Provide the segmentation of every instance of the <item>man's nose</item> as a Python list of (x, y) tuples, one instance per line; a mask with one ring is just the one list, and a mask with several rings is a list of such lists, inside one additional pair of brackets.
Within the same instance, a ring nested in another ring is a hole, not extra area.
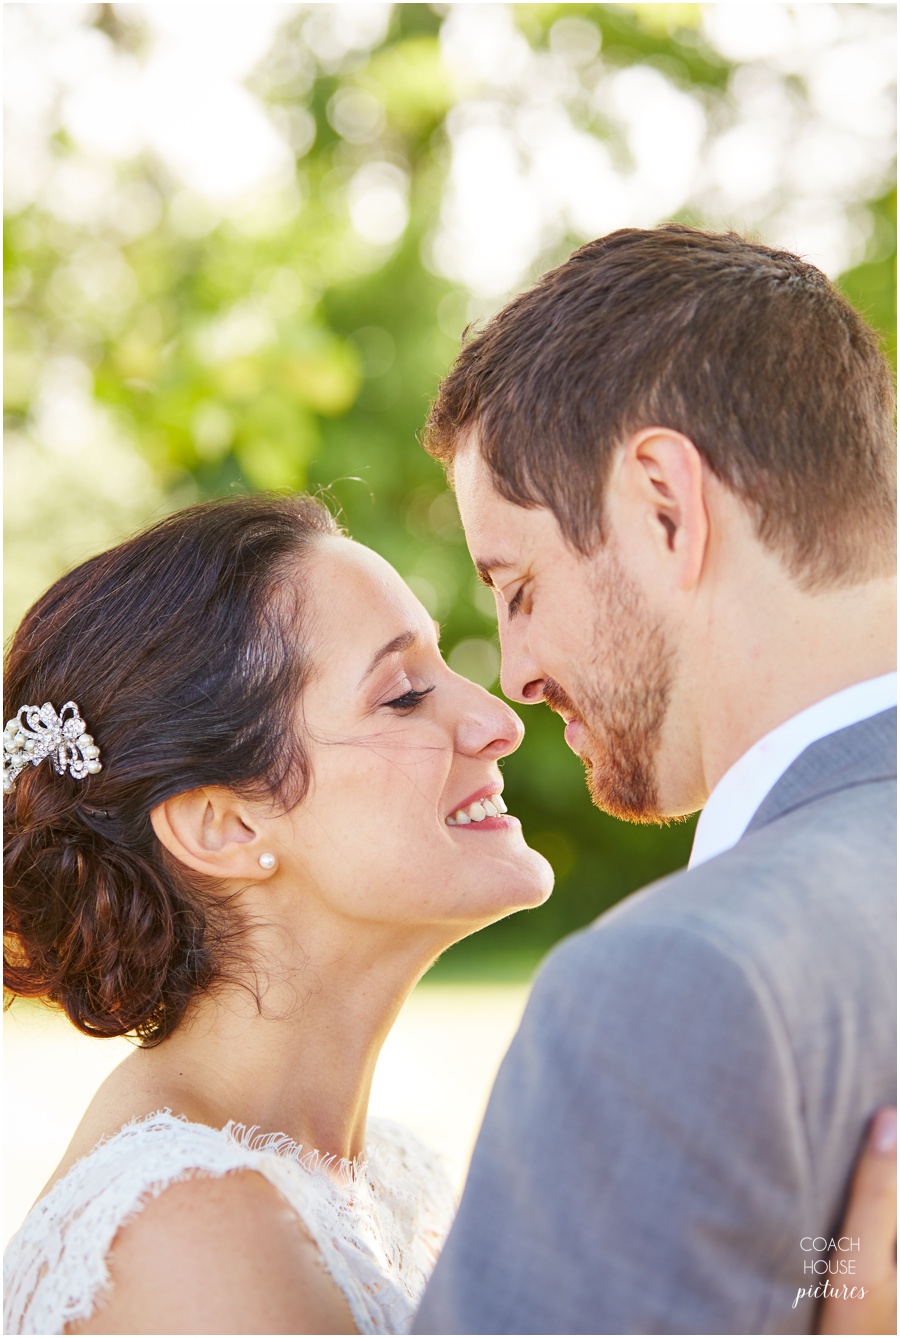
[(543, 690), (546, 676), (529, 653), (527, 637), (521, 623), (517, 626), (515, 621), (504, 627), (501, 619), (499, 630), (501, 653), (501, 687), (507, 699), (527, 704), (534, 704), (543, 700)]

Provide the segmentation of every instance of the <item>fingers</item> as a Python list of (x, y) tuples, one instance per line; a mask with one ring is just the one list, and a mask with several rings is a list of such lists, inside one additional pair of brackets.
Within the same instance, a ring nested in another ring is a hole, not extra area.
[(842, 1234), (859, 1240), (861, 1253), (867, 1271), (872, 1270), (873, 1281), (896, 1272), (897, 1158), (897, 1108), (885, 1108), (876, 1113), (871, 1123), (866, 1141), (853, 1178), (850, 1197), (842, 1228)]
[(896, 1289), (897, 1193), (896, 1170), (897, 1148), (897, 1112), (895, 1108), (883, 1108), (873, 1117), (853, 1178), (847, 1207), (840, 1231), (841, 1251), (830, 1256), (830, 1262), (838, 1259), (852, 1264), (853, 1276), (840, 1277), (840, 1281), (857, 1284), (857, 1296), (845, 1299), (832, 1296), (824, 1301), (820, 1313), (819, 1334), (895, 1334), (897, 1308)]

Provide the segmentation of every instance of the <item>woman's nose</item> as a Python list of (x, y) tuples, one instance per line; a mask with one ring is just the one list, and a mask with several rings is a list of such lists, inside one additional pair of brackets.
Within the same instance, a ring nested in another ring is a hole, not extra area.
[(514, 752), (519, 746), (524, 736), (524, 728), (518, 716), (508, 705), (479, 685), (466, 683), (471, 696), (457, 730), (457, 745), (460, 751), (494, 760)]

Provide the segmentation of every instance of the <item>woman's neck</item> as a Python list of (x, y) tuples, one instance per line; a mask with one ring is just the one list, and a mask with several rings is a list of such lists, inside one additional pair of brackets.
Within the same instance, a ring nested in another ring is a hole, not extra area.
[[(390, 936), (361, 932), (353, 949), (305, 955), (302, 962), (271, 971), (258, 999), (250, 988), (233, 987), (202, 998), (172, 1036), (155, 1048), (138, 1051), (124, 1063), (154, 1105), (166, 1105), (187, 1118), (219, 1127), (231, 1120), (266, 1133), (280, 1131), (305, 1147), (350, 1160), (363, 1152), (370, 1087), (381, 1046), (409, 993), (439, 949), (390, 941)], [(259, 953), (256, 960), (278, 960)]]

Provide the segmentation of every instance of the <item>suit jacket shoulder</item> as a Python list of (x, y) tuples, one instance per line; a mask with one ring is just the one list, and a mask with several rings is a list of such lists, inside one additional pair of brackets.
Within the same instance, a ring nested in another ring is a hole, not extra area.
[(890, 1002), (896, 984), (896, 711), (892, 710), (825, 738), (805, 751), (764, 800), (737, 846), (693, 870), (683, 870), (625, 900), (586, 931), (587, 937), (622, 933), (629, 926), (668, 926), (697, 934), (741, 963), (764, 983), (802, 1047), (828, 1031), (837, 1009), (854, 1016), (856, 1036), (865, 1035), (870, 1050), (873, 1029), (891, 1038), (895, 1016), (885, 1010), (863, 1017), (877, 995)]
[[(693, 870), (683, 870), (631, 897), (584, 932), (583, 947), (561, 945), (563, 971), (572, 972), (571, 951), (591, 955), (603, 937), (609, 939), (601, 955), (607, 957), (615, 937), (668, 930), (680, 937), (679, 963), (688, 977), (696, 964), (688, 941), (695, 936), (733, 961), (779, 1018), (800, 1086), (802, 1115), (814, 1176), (835, 1163), (834, 1129), (845, 1119), (838, 1143), (879, 1104), (896, 1099), (896, 935), (897, 873), (896, 710), (892, 710), (831, 735), (806, 750), (764, 800), (742, 840), (732, 849)], [(834, 1194), (834, 1176), (825, 1173), (823, 1182)]]

